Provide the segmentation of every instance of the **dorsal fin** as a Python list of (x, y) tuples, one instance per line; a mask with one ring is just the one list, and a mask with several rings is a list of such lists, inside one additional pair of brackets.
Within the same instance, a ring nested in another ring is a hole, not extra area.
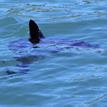
[(29, 30), (30, 36), (29, 41), (34, 44), (36, 44), (40, 42), (41, 38), (45, 38), (44, 37), (40, 30), (39, 29), (38, 25), (32, 20), (30, 20), (29, 23)]

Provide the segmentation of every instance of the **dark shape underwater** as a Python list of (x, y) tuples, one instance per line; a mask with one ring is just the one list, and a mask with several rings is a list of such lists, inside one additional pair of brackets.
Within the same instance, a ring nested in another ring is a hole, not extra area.
[[(67, 49), (70, 53), (70, 49), (75, 48), (83, 48), (85, 51), (86, 47), (88, 49), (100, 49), (99, 45), (93, 45), (88, 43), (84, 41), (78, 40), (72, 40), (62, 39), (46, 38), (44, 36), (40, 30), (37, 24), (32, 20), (30, 20), (29, 23), (29, 35), (30, 35), (29, 39), (22, 39), (14, 41), (11, 42), (9, 46), (10, 48), (10, 50), (12, 50), (16, 52), (16, 51), (18, 52), (19, 50), (19, 53), (24, 53), (24, 51), (26, 55), (28, 54), (32, 54), (34, 55), (38, 53), (39, 55), (41, 53), (40, 50), (49, 51), (59, 51), (59, 52), (65, 49)], [(36, 51), (37, 53), (35, 53)]]
[[(92, 50), (90, 51), (95, 51), (95, 50), (99, 52), (103, 50), (97, 45), (93, 45), (88, 43), (84, 41), (79, 40), (75, 40), (59, 39), (49, 38), (45, 38), (43, 34), (40, 30), (37, 24), (32, 20), (30, 20), (29, 23), (29, 35), (30, 35), (29, 39), (21, 39), (13, 41), (9, 44), (9, 49), (13, 51), (15, 55), (16, 60), (21, 62), (21, 67), (25, 67), (27, 69), (30, 65), (31, 64), (34, 62), (34, 58), (35, 60), (35, 61), (39, 59), (44, 58), (44, 55), (46, 58), (49, 54), (49, 53), (66, 52), (66, 51), (70, 53), (74, 52), (75, 49), (76, 51), (77, 52), (82, 51), (84, 54), (84, 50), (88, 51)], [(11, 72), (8, 72), (8, 74), (11, 74)]]

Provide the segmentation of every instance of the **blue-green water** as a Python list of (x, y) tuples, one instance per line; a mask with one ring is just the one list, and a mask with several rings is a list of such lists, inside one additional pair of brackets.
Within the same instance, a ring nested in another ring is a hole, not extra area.
[[(37, 1), (33, 0), (17, 0), (11, 1), (13, 0), (0, 0), (0, 107), (107, 107), (107, 1), (105, 0), (40, 0)], [(55, 53), (45, 52), (45, 54), (41, 55), (38, 53), (34, 56), (29, 56), (17, 58), (16, 57), (19, 53), (10, 50), (9, 44), (13, 41), (23, 38), (28, 38), (28, 23), (29, 19), (34, 19), (39, 25), (42, 31), (46, 37), (54, 37), (58, 39), (62, 38), (74, 40), (83, 40), (92, 44), (99, 44), (103, 50), (103, 52), (97, 52), (93, 49), (88, 51), (84, 49), (82, 50), (64, 52)], [(17, 72), (17, 73), (13, 75), (7, 75), (6, 71)]]

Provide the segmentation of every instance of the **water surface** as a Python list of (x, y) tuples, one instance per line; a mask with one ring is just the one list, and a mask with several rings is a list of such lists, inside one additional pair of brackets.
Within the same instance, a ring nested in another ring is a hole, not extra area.
[[(0, 106), (3, 107), (106, 107), (107, 105), (106, 98), (107, 100), (107, 83), (106, 85), (107, 77), (107, 50), (107, 35), (107, 0), (43, 0), (39, 1), (31, 0), (14, 0), (0, 0)], [(102, 52), (96, 52), (94, 49), (86, 51), (85, 49), (73, 51), (64, 51), (56, 53), (53, 53), (46, 51), (41, 52), (41, 54), (37, 52), (37, 54), (32, 56), (28, 55), (21, 57), (16, 57), (20, 54), (11, 50), (10, 49), (9, 44), (13, 41), (20, 39), (28, 38), (29, 35), (28, 30), (28, 21), (33, 18), (39, 25), (42, 31), (46, 37), (60, 39), (82, 40), (92, 44), (99, 44), (104, 51)], [(9, 75), (5, 72), (16, 72), (16, 74)]]

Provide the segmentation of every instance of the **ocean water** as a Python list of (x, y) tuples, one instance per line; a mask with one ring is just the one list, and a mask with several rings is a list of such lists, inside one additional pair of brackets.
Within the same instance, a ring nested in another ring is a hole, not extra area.
[[(0, 0), (0, 107), (107, 107), (107, 1), (105, 0), (37, 0), (39, 1), (33, 0)], [(29, 38), (28, 23), (31, 18), (36, 21), (46, 38), (64, 39), (65, 41), (70, 40), (81, 40), (91, 44), (96, 44), (100, 45), (100, 51), (93, 48), (89, 49), (84, 48), (78, 49), (69, 50), (69, 49), (57, 52), (52, 52), (44, 49), (36, 51), (32, 56), (29, 47), (26, 53), (25, 49), (18, 52), (16, 47), (14, 51), (10, 48), (14, 47), (12, 43), (15, 41), (21, 39), (25, 39), (27, 42), (27, 38)], [(24, 50), (24, 55), (21, 54)]]

